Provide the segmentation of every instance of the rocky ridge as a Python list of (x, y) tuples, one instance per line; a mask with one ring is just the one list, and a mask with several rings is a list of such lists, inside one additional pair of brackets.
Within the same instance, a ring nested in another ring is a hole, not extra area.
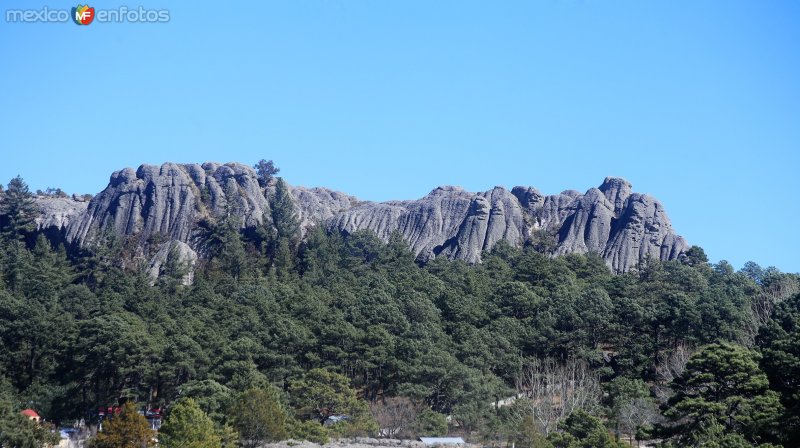
[[(482, 252), (490, 249), (502, 239), (518, 247), (530, 241), (540, 229), (555, 236), (555, 254), (596, 252), (616, 272), (628, 271), (647, 258), (666, 260), (678, 259), (688, 248), (686, 241), (675, 233), (661, 203), (651, 196), (632, 192), (631, 184), (620, 178), (609, 177), (598, 187), (581, 194), (571, 189), (555, 195), (544, 195), (533, 187), (495, 188), (485, 192), (471, 193), (459, 187), (441, 186), (418, 200), (376, 202), (362, 201), (346, 194), (322, 188), (291, 187), (303, 232), (315, 225), (324, 226), (327, 230), (350, 233), (367, 228), (386, 240), (392, 232), (399, 231), (421, 261), (443, 256), (473, 263), (480, 262)], [(60, 234), (69, 245), (84, 246), (108, 231), (121, 235), (138, 235), (144, 242), (155, 236), (166, 242), (177, 241), (182, 259), (193, 263), (202, 244), (204, 221), (232, 210), (240, 216), (243, 229), (256, 226), (270, 207), (253, 168), (239, 163), (165, 164), (160, 166), (142, 165), (136, 170), (128, 168), (112, 173), (108, 186), (88, 203), (68, 198), (36, 198), (43, 214), (36, 220), (40, 230)], [(170, 251), (164, 248), (150, 264), (156, 272)]]

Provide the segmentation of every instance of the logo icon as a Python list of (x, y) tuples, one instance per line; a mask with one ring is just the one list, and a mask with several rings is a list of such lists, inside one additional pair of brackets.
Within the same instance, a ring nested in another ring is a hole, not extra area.
[(78, 25), (89, 25), (94, 20), (95, 14), (95, 8), (87, 5), (79, 5), (76, 7), (72, 8), (72, 17), (74, 22)]

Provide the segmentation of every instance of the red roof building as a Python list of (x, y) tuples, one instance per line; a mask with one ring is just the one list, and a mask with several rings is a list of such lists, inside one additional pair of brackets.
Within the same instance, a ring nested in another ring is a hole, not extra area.
[(23, 416), (25, 416), (32, 420), (39, 422), (41, 417), (40, 417), (38, 413), (32, 409), (26, 409), (21, 412)]

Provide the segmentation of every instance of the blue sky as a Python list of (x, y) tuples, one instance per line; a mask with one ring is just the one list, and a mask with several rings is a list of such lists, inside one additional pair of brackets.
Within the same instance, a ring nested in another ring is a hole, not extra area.
[(795, 1), (537, 1), (511, 2), (354, 0), (234, 2), (199, 7), (193, 2), (144, 0), (140, 3), (91, 3), (99, 10), (122, 6), (169, 9), (171, 21), (164, 24), (7, 24), (4, 11), (13, 8), (71, 8), (75, 3), (26, 1), (3, 1), (0, 23), (0, 78), (3, 88), (0, 112), (0, 181), (21, 174), (34, 189), (58, 186), (69, 192), (96, 192), (104, 188), (112, 170), (144, 163), (275, 160), (289, 183), (333, 188), (370, 200), (417, 198), (441, 184), (457, 184), (474, 191), (501, 186), (532, 185), (547, 193), (598, 186), (606, 175), (622, 176), (662, 201), (677, 231), (694, 244), (702, 245), (713, 260), (727, 259), (738, 268), (747, 260), (793, 272), (800, 271), (800, 248), (798, 198), (800, 153), (800, 3)]

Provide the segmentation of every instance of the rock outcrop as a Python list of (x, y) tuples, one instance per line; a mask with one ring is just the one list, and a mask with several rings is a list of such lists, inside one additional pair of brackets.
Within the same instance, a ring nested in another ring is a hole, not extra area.
[(439, 256), (461, 259), (472, 263), (479, 262), (483, 251), (489, 250), (501, 239), (518, 246), (530, 240), (536, 230), (543, 230), (557, 236), (555, 254), (594, 253), (602, 256), (613, 270), (620, 273), (629, 270), (645, 259), (674, 260), (689, 247), (684, 239), (675, 234), (661, 204), (651, 196), (631, 193), (631, 185), (622, 178), (606, 178), (602, 185), (583, 194), (570, 190), (546, 197), (533, 187), (516, 187), (510, 192), (500, 187), (481, 193), (469, 193), (457, 187), (439, 187), (420, 200), (380, 203), (364, 203), (340, 214), (327, 222), (329, 228), (349, 232), (368, 228), (386, 240), (393, 231), (399, 231), (417, 256), (424, 260)]
[(480, 261), (481, 251), (492, 248), (497, 241), (504, 239), (517, 246), (521, 245), (526, 239), (525, 214), (517, 199), (505, 189), (498, 187), (484, 193), (475, 194), (467, 192), (459, 187), (446, 186), (436, 188), (423, 198), (415, 201), (395, 201), (382, 203), (367, 202), (340, 213), (325, 223), (329, 229), (351, 233), (363, 229), (370, 229), (386, 240), (392, 232), (399, 231), (410, 245), (413, 252), (422, 259), (426, 260), (439, 256), (462, 259), (472, 263)]
[(35, 220), (37, 230), (51, 229), (60, 232), (65, 232), (71, 223), (80, 218), (83, 214), (88, 206), (88, 202), (76, 198), (62, 197), (37, 196), (34, 200), (40, 210), (40, 214)]
[[(510, 191), (498, 186), (486, 192), (472, 193), (453, 186), (438, 187), (419, 200), (378, 202), (360, 201), (352, 196), (322, 188), (291, 187), (303, 232), (315, 225), (348, 234), (366, 228), (386, 240), (395, 231), (400, 232), (421, 261), (440, 256), (476, 263), (481, 261), (481, 254), (503, 239), (516, 246), (524, 245), (542, 231), (555, 237), (555, 254), (595, 253), (603, 257), (615, 272), (625, 272), (647, 258), (666, 260), (677, 259), (688, 247), (686, 241), (674, 232), (662, 205), (653, 197), (632, 192), (631, 185), (623, 179), (609, 177), (597, 188), (591, 188), (584, 194), (571, 189), (555, 195), (544, 195), (532, 187), (515, 187)], [(137, 170), (127, 168), (113, 173), (108, 186), (87, 204), (65, 198), (38, 200), (44, 212), (37, 222), (40, 228), (57, 228), (72, 245), (82, 246), (108, 231), (121, 235), (137, 235), (142, 240), (179, 241), (182, 259), (193, 263), (202, 245), (204, 223), (210, 218), (227, 213), (237, 213), (244, 228), (255, 227), (269, 210), (269, 185), (266, 192), (259, 184), (255, 172), (248, 166), (235, 163), (176, 164), (167, 163), (161, 166), (143, 165)], [(158, 271), (170, 249), (164, 249), (151, 266)]]
[(245, 165), (233, 163), (222, 165), (214, 163), (196, 164), (181, 164), (167, 163), (160, 166), (143, 165), (137, 170), (127, 168), (113, 173), (108, 187), (91, 200), (85, 213), (68, 228), (67, 241), (84, 245), (107, 229), (119, 235), (139, 235), (144, 241), (157, 234), (172, 240), (196, 244), (198, 223), (211, 216), (234, 210), (242, 219), (242, 226), (255, 226), (269, 207), (252, 169)]

